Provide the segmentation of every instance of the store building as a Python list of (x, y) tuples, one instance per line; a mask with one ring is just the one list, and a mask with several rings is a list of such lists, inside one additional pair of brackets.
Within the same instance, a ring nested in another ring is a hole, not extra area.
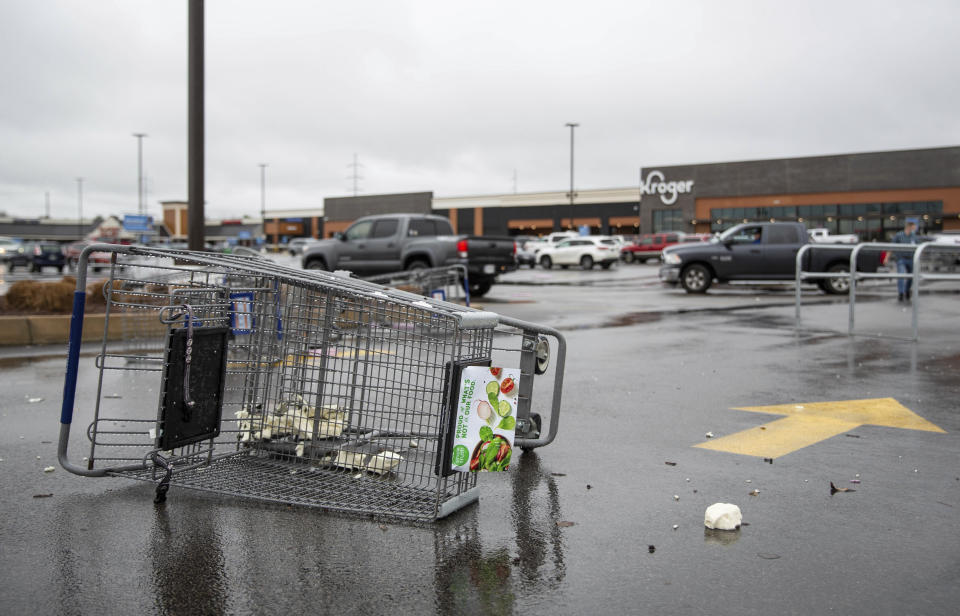
[(549, 192), (432, 199), (433, 210), (448, 215), (458, 232), (478, 234), (541, 234), (570, 227), (571, 218), (575, 227), (588, 226), (593, 233), (628, 234), (664, 231), (715, 232), (744, 221), (801, 221), (811, 228), (823, 227), (834, 233), (856, 233), (864, 240), (885, 239), (902, 227), (906, 217), (918, 219), (925, 233), (960, 230), (960, 147), (938, 148), (739, 162), (650, 167), (641, 170), (638, 187), (577, 191), (572, 208), (568, 192)]

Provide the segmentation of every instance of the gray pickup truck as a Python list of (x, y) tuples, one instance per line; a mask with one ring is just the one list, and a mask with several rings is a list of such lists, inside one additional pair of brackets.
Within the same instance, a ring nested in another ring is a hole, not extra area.
[[(683, 244), (670, 247), (663, 251), (663, 265), (659, 272), (660, 281), (671, 284), (680, 283), (688, 293), (705, 293), (715, 280), (719, 282), (738, 281), (795, 280), (796, 256), (801, 246), (811, 243), (803, 223), (775, 223), (748, 223), (735, 226), (706, 243)], [(804, 269), (809, 272), (849, 272), (850, 250), (810, 250), (805, 253)], [(858, 271), (875, 272), (880, 264), (881, 254), (874, 251), (865, 251), (859, 255)], [(848, 281), (844, 278), (821, 279), (818, 284), (825, 293), (844, 294), (848, 292)]]
[(455, 235), (449, 220), (439, 216), (416, 214), (391, 214), (364, 217), (357, 220), (343, 233), (332, 239), (311, 243), (305, 248), (302, 258), (303, 269), (348, 270), (362, 276), (458, 264), (467, 266), (471, 296), (481, 296), (488, 292), (498, 274), (517, 269), (513, 238), (504, 237)]

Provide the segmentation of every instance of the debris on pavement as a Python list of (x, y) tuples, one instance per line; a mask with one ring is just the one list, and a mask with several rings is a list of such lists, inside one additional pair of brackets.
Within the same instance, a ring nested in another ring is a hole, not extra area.
[(851, 478), (850, 483), (858, 484), (862, 482), (858, 479), (852, 479)]
[(592, 488), (591, 484), (586, 484), (586, 489), (588, 490), (592, 489)]
[(677, 466), (677, 462), (665, 461), (665, 464), (669, 466)]
[(556, 521), (556, 526), (563, 528), (570, 527), (575, 525), (575, 522), (569, 521)]
[(48, 473), (56, 471), (54, 466), (48, 466), (43, 469), (43, 472)]
[(30, 403), (38, 403), (44, 401), (44, 397), (31, 397), (27, 396), (27, 402)]
[(748, 493), (751, 496), (758, 496), (760, 492), (758, 489), (755, 489)]
[(846, 437), (855, 438), (861, 438), (861, 436), (860, 435), (852, 434), (845, 434)]
[(728, 503), (715, 503), (707, 508), (705, 512), (704, 523), (707, 528), (719, 530), (736, 530), (741, 526), (742, 520), (742, 514), (740, 509), (737, 505)]
[(834, 483), (831, 480), (830, 485), (831, 495), (832, 495), (838, 492), (853, 492), (856, 491), (852, 488), (840, 488), (836, 487)]
[(673, 498), (675, 501), (679, 501), (680, 496), (675, 494), (674, 493)]
[(714, 433), (712, 432), (707, 432), (705, 435), (706, 438), (712, 438), (714, 437)]
[(763, 559), (772, 560), (779, 559), (780, 555), (779, 554), (771, 553), (758, 553), (757, 555), (758, 557)]
[(566, 475), (566, 473), (551, 472), (551, 476), (558, 477), (565, 477)]
[(102, 396), (106, 399), (122, 399), (121, 395), (117, 393), (112, 393), (114, 394), (109, 394)]
[(649, 553), (654, 553), (656, 550), (655, 546), (653, 545), (648, 545), (648, 549)]
[(676, 530), (680, 527), (678, 526), (680, 525), (674, 524), (672, 528), (674, 529), (672, 530)]
[(33, 498), (49, 498), (53, 496), (53, 494), (51, 493), (47, 493), (45, 494), (35, 494), (34, 493)]
[(764, 462), (769, 464), (773, 464), (773, 458), (768, 458), (770, 457), (762, 459)]

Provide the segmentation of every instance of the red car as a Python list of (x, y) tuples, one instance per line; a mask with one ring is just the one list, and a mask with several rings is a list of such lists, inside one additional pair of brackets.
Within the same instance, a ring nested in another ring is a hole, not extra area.
[(665, 248), (680, 243), (682, 240), (683, 234), (679, 232), (668, 232), (664, 233), (659, 233), (645, 234), (641, 236), (632, 244), (624, 246), (621, 250), (621, 259), (627, 263), (632, 263), (636, 261), (643, 262), (652, 259), (659, 259), (661, 251)]
[[(85, 247), (94, 243), (87, 240), (82, 240), (70, 244), (64, 248), (64, 254), (68, 268), (72, 271), (76, 269), (80, 255)], [(102, 252), (92, 252), (88, 258), (88, 266), (92, 267), (94, 272), (99, 272), (101, 268), (109, 266), (110, 262), (110, 253)]]
[(690, 234), (682, 232), (664, 232), (662, 233), (644, 234), (632, 244), (628, 244), (621, 248), (621, 258), (625, 263), (641, 262), (654, 259), (659, 260), (663, 249), (681, 243), (708, 241), (711, 236), (707, 234)]

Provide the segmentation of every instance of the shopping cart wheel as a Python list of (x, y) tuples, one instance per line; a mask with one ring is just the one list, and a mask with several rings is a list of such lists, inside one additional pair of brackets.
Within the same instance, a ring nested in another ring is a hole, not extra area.
[[(532, 429), (527, 434), (527, 436), (534, 439), (539, 438), (541, 431), (542, 421), (541, 416), (537, 413), (531, 413), (529, 417), (530, 421), (533, 425)], [(536, 447), (521, 446), (522, 451), (532, 451)]]
[(550, 348), (549, 343), (546, 338), (542, 336), (538, 336), (535, 349), (536, 360), (535, 371), (535, 375), (541, 375), (545, 373), (550, 361)]

